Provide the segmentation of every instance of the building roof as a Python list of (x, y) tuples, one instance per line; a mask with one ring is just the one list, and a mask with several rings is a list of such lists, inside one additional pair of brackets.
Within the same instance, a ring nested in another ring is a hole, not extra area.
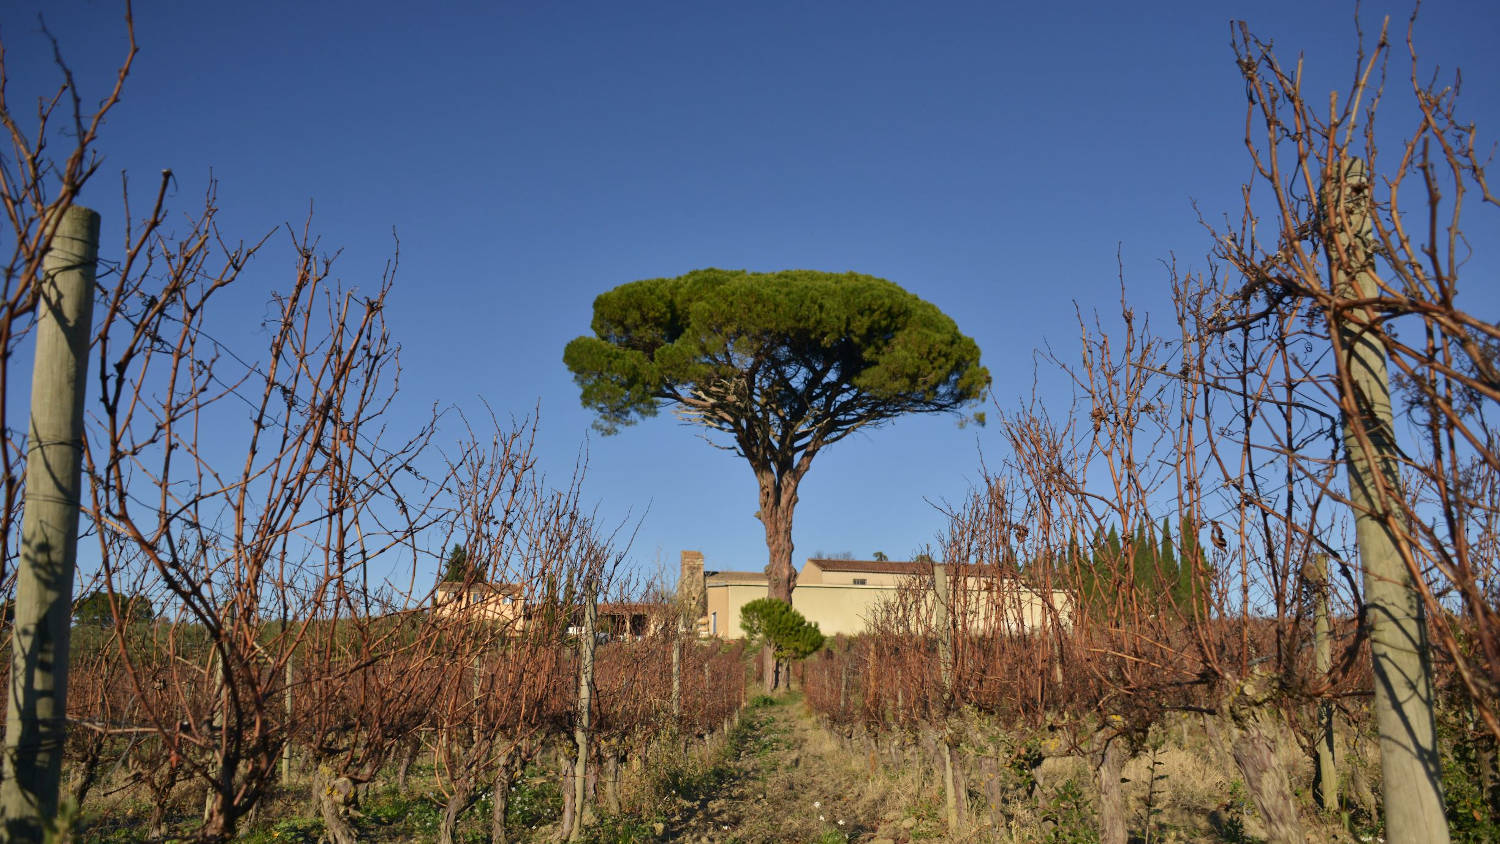
[(926, 574), (931, 572), (932, 562), (883, 561), (848, 560), (838, 559), (808, 558), (808, 565), (815, 565), (824, 572), (847, 572), (902, 575)]
[(442, 581), (437, 586), (437, 591), (442, 593), (462, 591), (488, 591), (492, 593), (517, 597), (521, 596), (524, 590), (520, 584), (504, 583), (499, 584), (480, 581), (470, 583), (463, 581)]
[(705, 582), (720, 584), (755, 584), (764, 585), (768, 583), (768, 578), (764, 572), (715, 571), (705, 573)]
[[(902, 561), (879, 561), (809, 558), (807, 564), (816, 566), (824, 572), (900, 575), (906, 576), (917, 575), (931, 575), (934, 562)], [(1010, 577), (995, 566), (987, 564), (963, 565), (961, 574), (971, 577)]]

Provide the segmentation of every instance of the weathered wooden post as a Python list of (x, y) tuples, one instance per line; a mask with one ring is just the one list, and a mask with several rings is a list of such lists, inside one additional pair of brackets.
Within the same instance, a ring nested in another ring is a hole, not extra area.
[(591, 708), (594, 676), (595, 637), (597, 625), (597, 590), (593, 574), (589, 573), (584, 591), (582, 613), (582, 631), (578, 641), (579, 668), (578, 685), (578, 709), (576, 714), (574, 734), (577, 755), (574, 761), (575, 767), (572, 782), (575, 816), (567, 840), (576, 841), (581, 839), (586, 816), (587, 779), (591, 718)]
[[(951, 706), (953, 693), (953, 631), (951, 603), (952, 590), (946, 565), (933, 564), (934, 612), (944, 707)], [(960, 829), (962, 820), (956, 782), (953, 757), (955, 740), (950, 723), (944, 723), (939, 742), (943, 765), (943, 778), (947, 819), (950, 834), (956, 834)]]
[(282, 750), (280, 762), (281, 783), (284, 788), (289, 786), (291, 778), (291, 761), (292, 749), (291, 736), (293, 720), (293, 694), (292, 690), (293, 674), (292, 655), (289, 654), (285, 666), (284, 687), (284, 707), (287, 726), (287, 738)]
[(679, 621), (677, 633), (672, 642), (671, 661), (671, 693), (670, 706), (675, 725), (680, 725), (681, 713), (681, 675), (683, 626)]
[[(1315, 767), (1314, 795), (1320, 807), (1327, 812), (1337, 812), (1339, 803), (1334, 728), (1334, 707), (1327, 699), (1318, 702)], [(1314, 607), (1314, 668), (1318, 675), (1326, 679), (1332, 669), (1328, 557), (1320, 553), (1309, 560), (1307, 567), (1307, 582), (1313, 593)]]
[(1397, 537), (1406, 516), (1399, 504), (1400, 480), (1387, 373), (1387, 349), (1376, 322), (1380, 315), (1358, 301), (1380, 296), (1371, 250), (1370, 189), (1362, 160), (1343, 159), (1323, 187), (1324, 239), (1335, 299), (1329, 318), (1339, 346), (1340, 392), (1345, 408), (1343, 433), (1357, 541), (1363, 567), (1365, 622), (1370, 632), (1374, 685), (1374, 711), (1382, 759), (1382, 784), (1387, 840), (1424, 844), (1449, 842), (1441, 789), (1441, 767), (1435, 738), (1434, 699), (1423, 606)]
[(42, 840), (45, 827), (56, 817), (66, 725), (66, 703), (72, 596), (80, 502), (84, 400), (100, 219), (95, 211), (72, 205), (57, 218), (38, 293), (35, 355), (28, 434), (20, 561), (17, 572), (3, 781), (0, 785), (0, 814), (4, 820), (4, 837), (11, 841)]

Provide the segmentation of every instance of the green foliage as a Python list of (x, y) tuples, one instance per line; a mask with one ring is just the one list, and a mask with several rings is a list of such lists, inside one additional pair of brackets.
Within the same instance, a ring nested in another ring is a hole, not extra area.
[(1170, 593), (1179, 606), (1183, 605), (1182, 596), (1179, 594), (1182, 580), (1169, 521), (1165, 517), (1161, 520), (1159, 545), (1157, 549), (1158, 571), (1161, 578), (1161, 588)]
[(722, 763), (703, 768), (684, 765), (670, 767), (662, 774), (657, 783), (658, 790), (688, 803), (697, 803), (711, 799), (733, 775), (732, 766)]
[(1245, 824), (1246, 817), (1253, 809), (1253, 805), (1244, 784), (1236, 778), (1229, 783), (1227, 797), (1220, 810), (1211, 815), (1210, 823), (1226, 844), (1256, 844), (1261, 840), (1246, 833)]
[(1178, 586), (1174, 593), (1179, 606), (1185, 614), (1193, 611), (1202, 612), (1205, 608), (1210, 572), (1197, 537), (1197, 532), (1185, 516), (1179, 528), (1179, 549)]
[[(1066, 559), (1079, 580), (1082, 601), (1090, 607), (1100, 607), (1126, 588), (1133, 588), (1137, 599), (1159, 611), (1175, 611), (1185, 615), (1202, 606), (1207, 584), (1202, 580), (1207, 574), (1195, 534), (1184, 520), (1180, 530), (1181, 544), (1175, 541), (1168, 520), (1163, 519), (1158, 532), (1143, 520), (1128, 538), (1122, 538), (1114, 525), (1106, 534), (1099, 528), (1085, 551), (1075, 536), (1070, 538)], [(1195, 565), (1201, 574), (1194, 577)]]
[(874, 552), (872, 559), (878, 562), (887, 562), (889, 559), (888, 555), (882, 551), (878, 550)]
[(653, 823), (651, 819), (635, 817), (628, 815), (607, 815), (600, 818), (596, 824), (585, 830), (583, 840), (591, 844), (631, 844), (635, 842), (652, 841), (656, 837), (652, 828)]
[(448, 582), (481, 582), (485, 579), (477, 564), (471, 564), (466, 550), (463, 546), (455, 544), (451, 549), (446, 561), (444, 574), (442, 580)]
[(803, 616), (787, 603), (771, 598), (762, 598), (747, 603), (741, 610), (741, 627), (748, 638), (762, 644), (770, 644), (777, 660), (801, 660), (820, 649), (826, 640), (816, 623), (809, 623)]
[(321, 818), (310, 818), (295, 817), (280, 820), (268, 826), (257, 829), (244, 834), (240, 837), (241, 841), (256, 844), (316, 844), (322, 840), (324, 826)]
[(1437, 723), (1443, 769), (1442, 787), (1451, 840), (1456, 844), (1500, 841), (1500, 793), (1485, 794), (1482, 767), (1491, 764), (1497, 750), (1495, 739), (1481, 727), (1474, 729), (1459, 716), (1467, 707), (1439, 707)]
[(1005, 769), (1010, 776), (1014, 787), (1025, 791), (1028, 796), (1032, 794), (1037, 786), (1035, 771), (1041, 765), (1045, 758), (1040, 746), (1040, 741), (1034, 737), (1016, 746), (1009, 756)]
[[(74, 603), (73, 612), (75, 623), (101, 626), (111, 626), (115, 619), (110, 596), (106, 591), (97, 590), (87, 594)], [(154, 618), (154, 609), (151, 601), (143, 596), (115, 595), (114, 599), (118, 604), (121, 612), (129, 621), (148, 621)]]
[(431, 796), (407, 794), (391, 786), (373, 794), (364, 803), (362, 810), (366, 818), (373, 823), (410, 833), (414, 837), (430, 837), (434, 835), (440, 823), (444, 808)]
[(560, 785), (543, 768), (529, 764), (520, 777), (515, 778), (508, 797), (506, 821), (507, 828), (519, 830), (530, 830), (550, 822), (561, 816), (563, 798)]
[(1043, 806), (1042, 817), (1045, 832), (1042, 840), (1048, 844), (1096, 844), (1098, 840), (1090, 798), (1074, 779), (1070, 778), (1063, 782)]
[(983, 396), (990, 375), (979, 363), (979, 349), (941, 310), (885, 280), (863, 275), (794, 270), (774, 273), (703, 269), (675, 278), (659, 278), (626, 283), (595, 298), (592, 336), (577, 337), (565, 348), (564, 361), (580, 386), (583, 405), (598, 412), (597, 428), (609, 434), (672, 403), (693, 407), (692, 397), (707, 397), (714, 407), (696, 417), (701, 424), (733, 434), (773, 417), (776, 437), (814, 429), (839, 436), (856, 427), (910, 412), (949, 411)]

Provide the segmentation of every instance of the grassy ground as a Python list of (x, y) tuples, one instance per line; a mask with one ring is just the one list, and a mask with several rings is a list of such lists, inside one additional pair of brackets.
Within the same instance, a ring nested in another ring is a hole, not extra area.
[(820, 844), (868, 840), (901, 815), (896, 808), (902, 799), (892, 782), (880, 777), (872, 778), (858, 759), (851, 759), (803, 712), (799, 696), (790, 695), (777, 698), (758, 698), (748, 708), (723, 757), (715, 787), (686, 800), (662, 831), (662, 840), (743, 844), (769, 844), (773, 842), (816, 842)]

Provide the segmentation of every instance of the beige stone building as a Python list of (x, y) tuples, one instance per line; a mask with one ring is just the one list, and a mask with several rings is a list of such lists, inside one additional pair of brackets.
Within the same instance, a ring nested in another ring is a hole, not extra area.
[[(480, 622), (503, 628), (506, 634), (515, 634), (524, 630), (535, 607), (528, 608), (523, 588), (517, 584), (468, 583), (456, 581), (444, 581), (436, 587), (432, 611), (435, 616)], [(669, 604), (640, 602), (599, 602), (596, 613), (596, 633), (614, 640), (637, 639), (657, 634), (674, 618), (674, 609)], [(570, 612), (568, 632), (574, 635), (582, 630), (581, 611), (576, 607)]]
[[(931, 611), (933, 567), (931, 563), (812, 559), (808, 560), (799, 574), (792, 606), (826, 635), (856, 635), (866, 631), (872, 621), (898, 601), (914, 602), (917, 616)], [(954, 584), (955, 608), (972, 632), (1028, 632), (1055, 623), (1070, 626), (1073, 616), (1072, 594), (1061, 590), (1041, 591), (1014, 579), (973, 566)], [(683, 551), (680, 594), (685, 606), (700, 608), (699, 635), (729, 639), (741, 637), (740, 612), (745, 604), (768, 595), (768, 579), (763, 572), (729, 571), (705, 571), (701, 552)]]
[(522, 587), (518, 584), (497, 584), (482, 582), (445, 581), (438, 584), (434, 597), (433, 614), (442, 617), (461, 618), (465, 620), (482, 621), (519, 627), (523, 620), (524, 599)]

